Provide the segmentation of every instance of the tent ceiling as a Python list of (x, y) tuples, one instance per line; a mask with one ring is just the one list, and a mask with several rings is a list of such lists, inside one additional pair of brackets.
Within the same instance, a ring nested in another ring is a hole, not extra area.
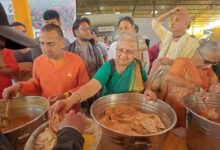
[(194, 26), (204, 26), (208, 24), (210, 22), (220, 19), (220, 0), (154, 0), (100, 0), (78, 0), (77, 5), (77, 14), (80, 15), (85, 15), (85, 12), (90, 12), (94, 15), (95, 14), (113, 14), (117, 12), (124, 13), (131, 13), (134, 18), (150, 18), (154, 16), (151, 13), (154, 8), (153, 6), (155, 6), (155, 10), (159, 12), (155, 15), (157, 16), (169, 10), (170, 9), (176, 7), (174, 6), (182, 5), (187, 7), (191, 17), (193, 18), (194, 22)]

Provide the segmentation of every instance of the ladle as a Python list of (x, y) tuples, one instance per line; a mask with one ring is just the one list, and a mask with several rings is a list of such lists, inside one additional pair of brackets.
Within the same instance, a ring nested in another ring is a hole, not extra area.
[(5, 128), (9, 127), (11, 123), (8, 113), (9, 113), (10, 101), (11, 100), (5, 100), (6, 102), (6, 107), (4, 115), (0, 117), (0, 127)]

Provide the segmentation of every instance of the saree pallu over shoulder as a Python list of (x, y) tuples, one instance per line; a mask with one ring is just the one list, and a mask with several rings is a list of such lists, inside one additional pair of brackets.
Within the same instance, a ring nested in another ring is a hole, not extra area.
[(132, 70), (132, 73), (131, 80), (129, 88), (129, 92), (142, 93), (144, 90), (144, 82), (142, 76), (141, 69), (137, 61), (138, 60), (134, 60), (134, 66)]

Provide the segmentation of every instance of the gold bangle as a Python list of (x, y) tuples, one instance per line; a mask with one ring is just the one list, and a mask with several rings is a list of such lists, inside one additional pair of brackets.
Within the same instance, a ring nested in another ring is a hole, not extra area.
[(69, 92), (65, 92), (64, 94), (65, 98), (67, 98), (71, 96), (73, 94)]

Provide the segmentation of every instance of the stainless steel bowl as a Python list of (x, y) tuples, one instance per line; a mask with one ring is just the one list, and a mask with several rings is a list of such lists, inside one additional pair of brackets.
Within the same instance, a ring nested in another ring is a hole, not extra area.
[[(184, 103), (187, 110), (187, 120), (188, 124), (187, 133), (187, 143), (192, 150), (219, 150), (220, 144), (220, 124), (216, 123), (205, 118), (199, 115), (199, 111), (200, 112), (205, 109), (205, 104), (199, 99), (194, 95), (189, 95), (184, 98)], [(216, 110), (220, 115), (220, 95), (209, 94), (208, 97), (208, 102), (207, 100), (208, 107), (216, 108)]]
[[(9, 118), (14, 119), (12, 118), (17, 118), (29, 116), (32, 120), (28, 122), (23, 125), (17, 127), (10, 130), (4, 132), (4, 133), (11, 143), (12, 145), (16, 147), (16, 149), (23, 149), (25, 143), (33, 131), (44, 122), (46, 121), (46, 113), (48, 109), (49, 105), (49, 101), (46, 99), (41, 97), (33, 96), (25, 96), (27, 97), (23, 97), (10, 99)], [(0, 110), (6, 111), (5, 110), (6, 105), (5, 101), (0, 101)], [(11, 123), (13, 123), (13, 119), (12, 121)]]
[[(88, 130), (89, 129), (85, 129), (85, 133), (86, 131), (87, 130), (88, 133), (85, 134), (90, 134), (94, 136), (94, 140), (91, 145), (91, 147), (86, 146), (85, 143), (89, 143), (90, 146), (90, 141), (85, 141), (88, 139), (84, 138), (84, 150), (97, 150), (97, 148), (99, 144), (101, 138), (102, 132), (102, 131), (100, 127), (96, 122), (89, 118), (86, 118), (87, 122), (91, 123), (90, 124), (90, 126), (87, 126), (90, 128), (88, 132)], [(36, 150), (36, 141), (39, 135), (43, 132), (44, 132), (45, 128), (49, 127), (48, 126), (48, 122), (46, 122), (44, 123), (37, 128), (31, 135), (25, 145), (24, 150)]]
[[(103, 133), (103, 137), (101, 143), (101, 145), (106, 145), (101, 149), (110, 150), (131, 150), (142, 149), (146, 150), (149, 149), (156, 150), (160, 150), (163, 144), (167, 132), (173, 128), (176, 123), (177, 120), (175, 112), (169, 105), (164, 102), (159, 100), (155, 101), (147, 101), (143, 95), (144, 94), (127, 93), (123, 93), (125, 94), (115, 94), (102, 97), (95, 101), (91, 107), (91, 115), (94, 120), (102, 127)], [(121, 104), (126, 105), (134, 107), (143, 112), (150, 113), (154, 113), (160, 116), (162, 120), (165, 124), (167, 128), (164, 130), (157, 133), (147, 135), (139, 136), (134, 136), (122, 134), (107, 127), (101, 123), (100, 122), (98, 118), (100, 115), (104, 113), (107, 108), (114, 106), (120, 105)]]

